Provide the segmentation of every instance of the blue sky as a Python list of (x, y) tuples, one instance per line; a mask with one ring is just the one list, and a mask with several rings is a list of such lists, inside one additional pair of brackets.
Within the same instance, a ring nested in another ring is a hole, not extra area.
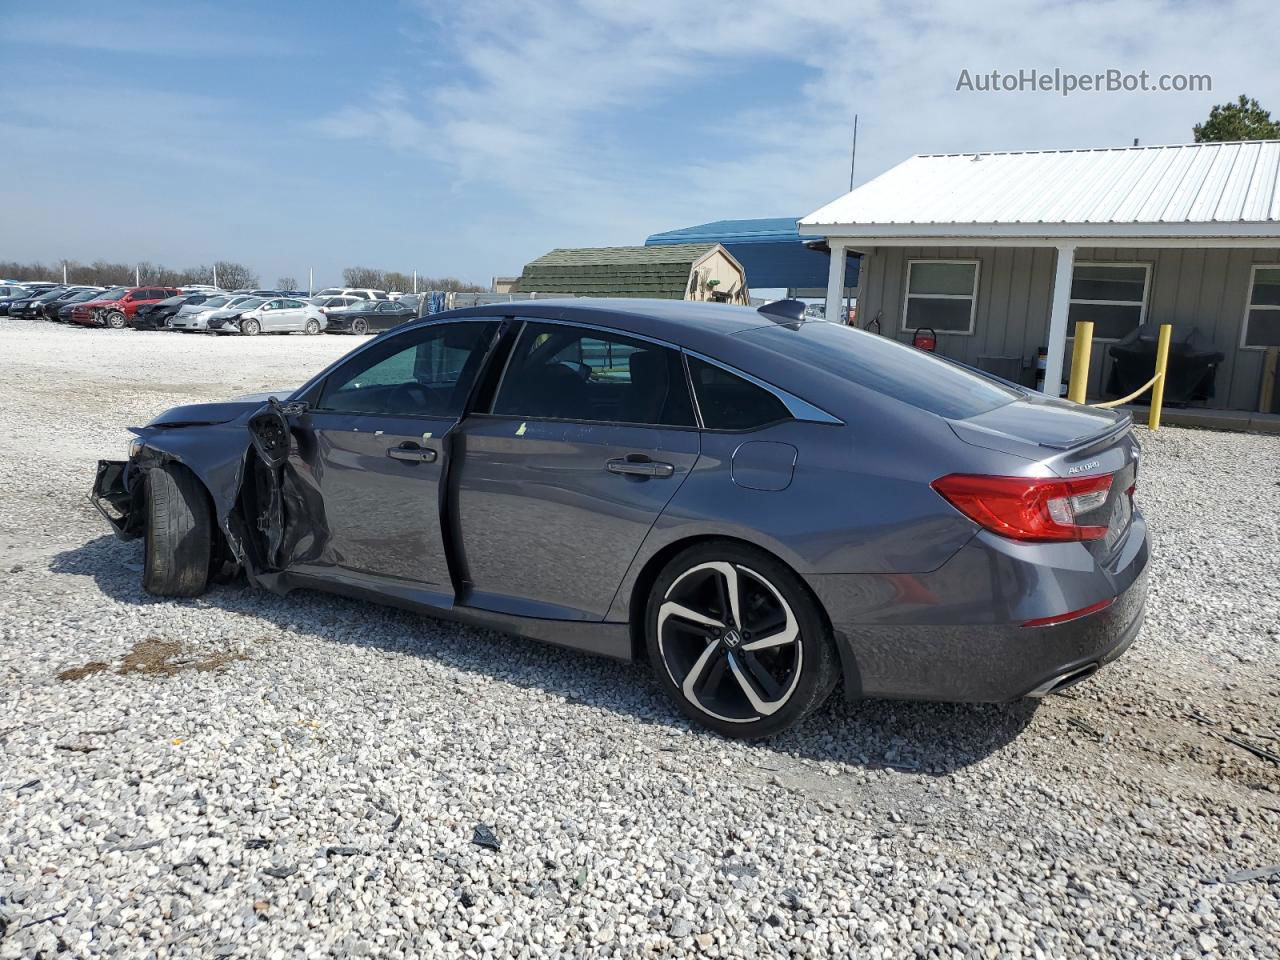
[[(73, 2), (6, 5), (0, 92), (0, 259), (154, 261), (177, 267), (230, 258), (250, 263), (266, 282), (315, 269), (318, 286), (337, 281), (346, 264), (449, 274), (485, 283), (555, 246), (641, 243), (646, 234), (718, 218), (804, 215), (847, 189), (851, 117), (860, 115), (858, 182), (915, 153), (1183, 142), (1211, 105), (1247, 92), (1280, 114), (1280, 75), (1274, 68), (1275, 4), (1253, 0), (1217, 5), (1141, 0), (1039, 3), (931, 3), (824, 0), (696, 5), (679, 0), (474, 0), (470, 2), (156, 3), (119, 0), (110, 4)], [(976, 93), (955, 90), (960, 72), (1034, 68), (1086, 73), (1108, 69), (1211, 74), (1214, 88), (1206, 93)]]

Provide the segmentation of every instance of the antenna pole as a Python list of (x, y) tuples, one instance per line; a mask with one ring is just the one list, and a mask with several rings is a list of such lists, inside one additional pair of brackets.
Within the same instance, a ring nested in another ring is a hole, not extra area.
[(856, 163), (857, 133), (858, 123), (858, 115), (855, 114), (854, 121), (851, 153), (850, 174), (849, 189), (851, 193), (854, 187), (854, 174)]

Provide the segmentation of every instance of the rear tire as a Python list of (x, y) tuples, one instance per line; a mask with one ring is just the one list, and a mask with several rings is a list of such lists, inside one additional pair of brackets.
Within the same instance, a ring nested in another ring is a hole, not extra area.
[(688, 718), (733, 739), (752, 739), (774, 735), (799, 723), (827, 699), (839, 678), (838, 654), (818, 602), (797, 575), (777, 559), (760, 550), (731, 541), (713, 541), (692, 546), (674, 557), (657, 577), (645, 607), (645, 631), (649, 657), (661, 685)]
[(306, 321), (305, 332), (308, 335), (318, 335), (321, 331), (319, 322), (316, 319), (312, 318)]
[(151, 469), (146, 476), (146, 528), (144, 540), (144, 564), (143, 587), (146, 592), (157, 596), (192, 597), (202, 594), (207, 588), (213, 552), (214, 526), (212, 504), (204, 486), (186, 466), (171, 463)]

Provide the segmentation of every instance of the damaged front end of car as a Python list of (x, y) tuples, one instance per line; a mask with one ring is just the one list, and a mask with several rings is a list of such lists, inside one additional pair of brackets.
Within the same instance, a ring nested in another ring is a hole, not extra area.
[(258, 396), (236, 401), (172, 408), (144, 427), (130, 428), (135, 435), (127, 461), (99, 460), (90, 500), (120, 539), (131, 540), (146, 534), (146, 486), (148, 473), (159, 465), (177, 463), (192, 471), (208, 492), (222, 543), (214, 558), (215, 566), (243, 569), (251, 583), (282, 594), (289, 591), (283, 575), (289, 565), (298, 561), (322, 564), (332, 561), (322, 500), (310, 479), (313, 453), (301, 448), (288, 417), (305, 415), (305, 403), (281, 403), (273, 395), (264, 402)]

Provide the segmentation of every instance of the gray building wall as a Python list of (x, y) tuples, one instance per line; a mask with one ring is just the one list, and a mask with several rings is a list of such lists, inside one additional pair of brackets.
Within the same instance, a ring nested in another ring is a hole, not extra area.
[[(881, 333), (908, 342), (911, 334), (902, 331), (903, 301), (909, 259), (977, 260), (980, 265), (973, 335), (938, 333), (938, 349), (942, 354), (976, 366), (982, 356), (1018, 356), (1031, 363), (1039, 347), (1046, 345), (1055, 259), (1054, 248), (1004, 247), (881, 247), (862, 262), (863, 279), (858, 302), (859, 324), (865, 326), (879, 316)], [(1215, 396), (1208, 405), (1215, 408), (1257, 410), (1264, 352), (1238, 348), (1253, 263), (1280, 264), (1280, 249), (1077, 248), (1075, 261), (1113, 261), (1151, 264), (1147, 306), (1147, 321), (1194, 325), (1226, 357), (1218, 370)], [(1099, 398), (1110, 370), (1109, 341), (1094, 344), (1089, 389), (1090, 399)], [(1068, 341), (1064, 383), (1070, 366), (1072, 342)]]

